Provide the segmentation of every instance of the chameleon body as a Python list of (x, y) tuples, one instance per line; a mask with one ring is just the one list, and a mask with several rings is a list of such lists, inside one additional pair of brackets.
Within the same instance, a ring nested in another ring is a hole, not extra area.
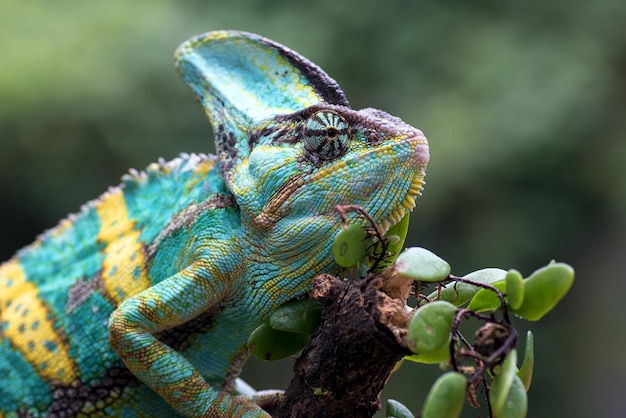
[[(251, 417), (268, 416), (249, 399), (228, 394), (247, 356), (247, 336), (281, 304), (307, 293), (314, 275), (339, 272), (331, 253), (332, 239), (343, 226), (335, 205), (361, 205), (385, 231), (413, 207), (421, 189), (429, 150), (422, 132), (377, 109), (352, 110), (338, 84), (313, 63), (283, 46), (254, 34), (223, 30), (191, 38), (178, 48), (175, 57), (178, 72), (198, 98), (213, 125), (217, 155), (183, 155), (169, 162), (159, 161), (141, 172), (131, 170), (120, 184), (86, 205), (0, 266), (0, 417), (125, 416), (220, 416)], [(354, 215), (351, 222), (363, 222)]]

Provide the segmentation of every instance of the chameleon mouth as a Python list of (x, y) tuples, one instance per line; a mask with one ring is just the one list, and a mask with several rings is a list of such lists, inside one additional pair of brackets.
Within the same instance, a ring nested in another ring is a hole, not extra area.
[(409, 212), (416, 206), (416, 198), (421, 195), (424, 183), (425, 169), (429, 159), (429, 152), (426, 138), (419, 132), (409, 140), (414, 144), (412, 159), (417, 168), (407, 190), (402, 198), (390, 212), (388, 215), (379, 222), (379, 226), (383, 234), (387, 232), (391, 226), (397, 223)]
[(389, 228), (397, 223), (409, 212), (416, 206), (416, 198), (421, 195), (424, 183), (424, 179), (423, 172), (419, 172), (413, 179), (409, 187), (407, 192), (401, 201), (396, 207), (392, 209), (388, 216), (379, 222), (379, 227), (384, 235), (389, 229)]

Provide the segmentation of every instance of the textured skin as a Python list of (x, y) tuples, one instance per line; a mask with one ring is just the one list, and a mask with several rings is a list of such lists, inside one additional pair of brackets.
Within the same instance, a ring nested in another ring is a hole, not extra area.
[(338, 272), (331, 253), (332, 239), (342, 226), (334, 206), (341, 204), (361, 205), (385, 230), (414, 206), (421, 189), (428, 156), (427, 142), (421, 132), (384, 112), (372, 109), (352, 110), (338, 84), (315, 65), (285, 47), (255, 35), (239, 32), (213, 32), (187, 40), (176, 52), (176, 68), (202, 104), (214, 128), (218, 156), (184, 155), (172, 161), (152, 164), (143, 172), (130, 171), (121, 184), (89, 203), (0, 266), (0, 418), (22, 416), (217, 416), (254, 417), (267, 415), (248, 399), (228, 395), (248, 353), (244, 345), (249, 334), (282, 303), (306, 293), (315, 274)]

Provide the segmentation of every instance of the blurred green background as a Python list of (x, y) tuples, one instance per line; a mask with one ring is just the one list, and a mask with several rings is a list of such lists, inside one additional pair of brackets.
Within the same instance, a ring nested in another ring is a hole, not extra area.
[[(574, 265), (577, 273), (574, 289), (541, 323), (520, 323), (520, 332), (530, 329), (536, 334), (537, 361), (528, 417), (622, 417), (626, 408), (625, 322), (626, 264), (626, 4), (623, 0), (497, 1), (285, 1), (123, 1), (93, 2), (61, 1), (0, 2), (0, 254), (3, 260), (87, 200), (95, 198), (131, 167), (142, 168), (159, 157), (172, 158), (182, 152), (213, 152), (212, 135), (201, 109), (173, 71), (172, 54), (177, 45), (193, 34), (219, 29), (237, 29), (256, 32), (291, 47), (317, 63), (341, 84), (354, 108), (373, 107), (383, 109), (422, 129), (430, 140), (431, 156), (425, 191), (414, 213), (409, 244), (425, 246), (449, 261), (459, 276), (483, 266), (514, 267), (527, 274), (554, 258)], [(408, 365), (392, 378), (384, 397), (393, 396), (418, 412), (437, 367)], [(252, 363), (243, 373), (257, 387), (285, 387), (290, 371), (291, 360), (275, 364)], [(465, 416), (476, 416), (468, 407)]]

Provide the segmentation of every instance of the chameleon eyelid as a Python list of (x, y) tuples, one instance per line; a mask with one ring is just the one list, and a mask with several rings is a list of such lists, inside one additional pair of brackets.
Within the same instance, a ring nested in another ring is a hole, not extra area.
[(348, 147), (350, 141), (351, 131), (349, 123), (340, 115), (334, 111), (326, 110), (321, 110), (313, 114), (306, 120), (304, 128), (303, 147), (317, 158), (321, 160), (332, 160), (339, 157), (344, 154)]

